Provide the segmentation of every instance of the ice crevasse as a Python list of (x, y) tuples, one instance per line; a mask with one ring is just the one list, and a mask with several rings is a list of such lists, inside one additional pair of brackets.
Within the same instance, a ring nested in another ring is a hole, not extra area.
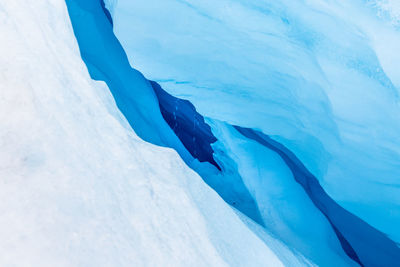
[(151, 0), (144, 3), (137, 1), (120, 0), (114, 2), (112, 9), (114, 20), (114, 31), (125, 50), (133, 67), (139, 70), (148, 78), (156, 81), (171, 94), (189, 100), (203, 116), (243, 127), (256, 129), (272, 137), (292, 151), (319, 180), (325, 190), (339, 203), (375, 227), (385, 232), (396, 242), (400, 242), (400, 233), (397, 226), (400, 222), (399, 165), (399, 117), (400, 55), (397, 51), (400, 43), (399, 27), (384, 16), (378, 16), (377, 6), (381, 2), (393, 2), (395, 7), (396, 1), (324, 1), (320, 0), (300, 1), (242, 1), (224, 0), (216, 2), (206, 1)]
[[(399, 247), (387, 234), (388, 229), (377, 229), (370, 222), (342, 203), (337, 204), (337, 199), (330, 197), (317, 179), (321, 174), (321, 165), (328, 165), (320, 159), (315, 170), (307, 159), (317, 160), (311, 156), (326, 158), (332, 157), (330, 151), (324, 151), (324, 143), (320, 140), (321, 136), (313, 136), (308, 133), (303, 133), (298, 129), (291, 129), (283, 125), (288, 118), (279, 118), (279, 101), (275, 104), (274, 115), (266, 114), (270, 117), (277, 117), (282, 121), (280, 126), (281, 135), (274, 135), (275, 141), (268, 136), (260, 137), (261, 132), (248, 127), (248, 118), (245, 123), (228, 117), (234, 107), (228, 109), (218, 108), (218, 115), (208, 117), (208, 122), (211, 126), (212, 134), (208, 125), (190, 102), (173, 97), (164, 91), (160, 85), (175, 87), (183, 85), (186, 94), (192, 92), (203, 92), (208, 87), (195, 84), (191, 91), (192, 83), (201, 83), (201, 77), (196, 77), (195, 81), (179, 81), (175, 78), (157, 79), (157, 82), (147, 80), (147, 86), (131, 88), (132, 84), (129, 80), (132, 76), (131, 72), (142, 75), (128, 65), (125, 52), (111, 30), (114, 25), (118, 37), (118, 8), (120, 2), (106, 4), (93, 2), (69, 6), (71, 18), (83, 58), (94, 78), (106, 81), (120, 108), (136, 132), (144, 139), (154, 143), (175, 148), (188, 165), (198, 172), (208, 184), (212, 186), (227, 202), (273, 233), (291, 247), (297, 250), (316, 264), (323, 265), (345, 261), (349, 258), (358, 264), (370, 266), (392, 265), (399, 261)], [(277, 65), (260, 66), (267, 72), (270, 67), (279, 80), (274, 81), (279, 88), (257, 89), (235, 81), (237, 85), (225, 96), (230, 101), (237, 94), (241, 95), (241, 90), (258, 90), (276, 98), (279, 90), (289, 89), (288, 85), (299, 87), (302, 91), (297, 92), (308, 94), (305, 98), (314, 102), (296, 103), (296, 98), (290, 99), (281, 92), (281, 105), (287, 109), (287, 101), (303, 110), (304, 116), (311, 120), (310, 125), (304, 132), (313, 131), (313, 123), (322, 122), (317, 125), (320, 129), (314, 130), (324, 135), (335, 147), (342, 142), (337, 123), (333, 120), (334, 114), (330, 114), (330, 102), (324, 91), (324, 86), (331, 86), (324, 78), (312, 76), (313, 72), (322, 76), (322, 68), (315, 58), (302, 73), (283, 64), (293, 49), (300, 57), (292, 59), (302, 62), (312, 61), (314, 55), (310, 53), (310, 40), (315, 37), (307, 34), (288, 36), (296, 40), (284, 46), (288, 39), (275, 33), (274, 39), (283, 49), (281, 63), (276, 59)], [(196, 5), (186, 2), (178, 2), (178, 8), (174, 10), (176, 4), (173, 0), (162, 9), (166, 14), (155, 14), (158, 9), (154, 7), (157, 1), (153, 5), (130, 3), (126, 6), (121, 4), (123, 12), (132, 10), (141, 12), (136, 18), (146, 22), (146, 26), (142, 25), (130, 15), (125, 20), (127, 24), (148, 27), (155, 21), (173, 23), (176, 18), (171, 21), (165, 15), (178, 13), (184, 15), (194, 10), (201, 20), (193, 23), (194, 29), (186, 29), (190, 37), (197, 33), (196, 26), (204, 27), (210, 22), (201, 19), (213, 17), (202, 9), (214, 12), (214, 6), (201, 4)], [(142, 27), (135, 35), (129, 30), (122, 31), (121, 35), (134, 36), (124, 47), (130, 53), (130, 46), (145, 40), (143, 47), (135, 47), (136, 57), (145, 54), (144, 50), (157, 51), (157, 47), (147, 43), (148, 35), (140, 39), (140, 34), (155, 33), (160, 42), (173, 39), (168, 34), (175, 31), (168, 29), (158, 33), (153, 29), (145, 31)], [(170, 66), (179, 68), (180, 57), (187, 62), (187, 58), (200, 57), (207, 63), (196, 62), (181, 69), (188, 73), (181, 74), (189, 78), (192, 69), (208, 67), (215, 58), (211, 55), (204, 56), (202, 50), (190, 50), (188, 55), (182, 56), (176, 55), (168, 60), (165, 67), (167, 74)], [(372, 52), (365, 48), (367, 54), (359, 53), (360, 61), (366, 61), (371, 57), (372, 64), (378, 66), (374, 71), (361, 69), (362, 73), (377, 80), (396, 97), (395, 86), (383, 71), (379, 70), (379, 65)], [(221, 75), (211, 78), (206, 76), (215, 88), (207, 89), (213, 93), (220, 87), (224, 87), (224, 77), (235, 77), (235, 69), (227, 74), (220, 70), (226, 70), (217, 64), (213, 69), (213, 75)], [(308, 155), (302, 156), (299, 152), (300, 147), (291, 146), (283, 137), (289, 131), (296, 131), (307, 142)], [(289, 7), (294, 8), (296, 4), (288, 6), (274, 4), (268, 8), (279, 14), (283, 10), (289, 14), (278, 16), (279, 21), (289, 24), (290, 11)], [(212, 20), (226, 27), (220, 20), (230, 10), (238, 7), (235, 3), (227, 1), (221, 8), (223, 15)], [(103, 53), (92, 48), (97, 38), (102, 38), (108, 42)], [(191, 43), (191, 49), (206, 39), (208, 43), (215, 32), (200, 35), (195, 44)], [(233, 149), (238, 142), (249, 147), (245, 150), (252, 151), (246, 155), (237, 152)], [(213, 173), (206, 164), (199, 164), (192, 156), (201, 162), (209, 162), (223, 172), (218, 174)], [(150, 59), (157, 62), (151, 69), (156, 69), (163, 56), (153, 52)], [(358, 49), (364, 45), (353, 32), (348, 33), (348, 36), (354, 38)], [(220, 30), (214, 45), (221, 41), (224, 31), (213, 25), (212, 29)], [(254, 14), (243, 9), (233, 15), (243, 14), (249, 18), (253, 18)], [(186, 45), (173, 44), (179, 53), (185, 52)], [(85, 18), (81, 16), (77, 19), (79, 12), (86, 8), (90, 15)], [(86, 20), (90, 16), (97, 24), (96, 31)], [(274, 19), (266, 8), (258, 9), (270, 19)], [(328, 118), (319, 117), (314, 112), (326, 111)], [(143, 15), (150, 11), (151, 22), (147, 23)], [(303, 32), (308, 25), (301, 25), (301, 20), (295, 22)], [(333, 40), (330, 44), (339, 53), (343, 53)], [(243, 141), (235, 135), (237, 129), (246, 139)], [(242, 45), (247, 39), (239, 35), (238, 44)], [(283, 80), (284, 75), (279, 76), (279, 70), (288, 76), (289, 81)], [(186, 42), (184, 32), (177, 42)], [(304, 81), (304, 76), (297, 79), (295, 75), (305, 75), (310, 81)], [(210, 94), (207, 100), (208, 110), (212, 102)], [(213, 50), (213, 46), (207, 46), (204, 53)], [(389, 227), (393, 227), (393, 213), (391, 215)], [(232, 38), (239, 34), (227, 33), (227, 37)], [(178, 25), (178, 32), (182, 30), (183, 21)], [(306, 5), (303, 13), (307, 14), (310, 8)], [(246, 100), (242, 99), (241, 107), (246, 107)], [(252, 75), (248, 80), (257, 80), (257, 76)], [(236, 46), (230, 42), (226, 50)], [(117, 19), (115, 25), (110, 10)], [(230, 60), (223, 60), (222, 64), (230, 64)], [(200, 76), (205, 72), (197, 71), (195, 75)], [(246, 108), (254, 114), (258, 110)], [(172, 129), (167, 128), (162, 116)], [(259, 87), (264, 84), (253, 84), (252, 87)], [(104, 58), (104, 51), (111, 55)], [(272, 107), (267, 107), (257, 112), (267, 110)], [(291, 110), (286, 110), (288, 114), (295, 113)], [(297, 39), (305, 43), (296, 44)], [(335, 25), (343, 19), (339, 17)], [(149, 96), (145, 102), (143, 95)], [(266, 153), (265, 148), (273, 150)], [(231, 124), (240, 125), (232, 128)], [(252, 148), (254, 140), (256, 149)], [(363, 6), (355, 6), (362, 10)], [(251, 51), (258, 52), (253, 47)], [(254, 105), (253, 100), (248, 105)], [(249, 119), (253, 114), (247, 114)], [(151, 121), (153, 125), (145, 123)], [(172, 53), (168, 50), (167, 56)], [(225, 99), (221, 96), (218, 100)], [(273, 103), (278, 99), (272, 99)], [(312, 122), (312, 116), (316, 117)], [(193, 99), (194, 104), (198, 101)]]
[[(2, 31), (9, 32), (7, 49), (14, 53), (2, 54), (3, 93), (4, 113), (14, 111), (18, 119), (4, 117), (1, 135), (6, 149), (0, 155), (4, 180), (2, 209), (5, 223), (14, 226), (4, 228), (2, 246), (7, 251), (4, 264), (32, 262), (69, 265), (221, 266), (302, 266), (396, 266), (400, 263), (399, 233), (400, 213), (398, 89), (400, 85), (397, 48), (400, 44), (400, 34), (390, 1), (242, 1), (238, 0), (200, 1), (169, 0), (165, 1), (93, 0), (48, 0), (41, 3), (0, 3), (0, 12), (11, 19), (2, 23)], [(30, 252), (26, 258), (18, 257), (23, 249)], [(10, 105), (20, 98), (21, 106)], [(26, 63), (35, 64), (35, 68), (24, 67)], [(33, 246), (36, 240), (42, 241), (40, 246)], [(156, 146), (173, 148), (179, 155), (168, 149)], [(33, 134), (28, 136), (25, 129), (30, 129)]]
[[(323, 189), (334, 202), (353, 215), (385, 236), (394, 257), (381, 256), (388, 262), (379, 261), (373, 244), (369, 249), (359, 248), (372, 258), (361, 263), (367, 265), (397, 265), (400, 215), (399, 182), (399, 113), (398, 90), (400, 83), (398, 48), (400, 44), (398, 16), (399, 5), (394, 1), (222, 1), (217, 3), (204, 1), (150, 1), (143, 3), (120, 0), (110, 5), (114, 20), (114, 32), (123, 45), (133, 67), (141, 70), (145, 76), (158, 82), (166, 90), (176, 96), (190, 100), (201, 114), (207, 117), (218, 140), (214, 146), (235, 158), (240, 175), (263, 214), (279, 214), (271, 223), (276, 227), (277, 218), (295, 223), (288, 229), (272, 231), (307, 254), (309, 249), (303, 247), (308, 224), (301, 215), (305, 217), (300, 205), (294, 205), (287, 184), (283, 185), (284, 173), (270, 175), (275, 166), (266, 167), (266, 161), (258, 145), (251, 154), (243, 141), (231, 141), (236, 134), (228, 125), (237, 125), (267, 134), (296, 156), (311, 175), (317, 178)], [(277, 211), (282, 199), (289, 201), (287, 214)], [(280, 182), (270, 179), (269, 187), (277, 189), (266, 194), (264, 185), (268, 177), (276, 177)], [(231, 151), (235, 143), (247, 148), (239, 152)], [(302, 223), (304, 231), (299, 245), (294, 239), (299, 238)], [(289, 231), (298, 231), (295, 236), (287, 237)], [(346, 220), (342, 214), (334, 217)], [(346, 244), (340, 242), (345, 251)], [(365, 246), (365, 240), (359, 244)]]
[[(283, 266), (285, 260), (297, 264), (304, 262), (284, 244), (270, 235), (263, 235), (269, 246), (244, 223), (245, 219), (237, 214), (186, 165), (173, 150), (159, 147), (145, 142), (135, 134), (117, 107), (108, 87), (102, 82), (96, 82), (91, 79), (80, 55), (65, 2), (58, 0), (0, 1), (0, 30), (1, 34), (0, 71), (0, 213), (0, 266), (204, 266), (255, 265)], [(142, 81), (138, 77), (136, 85)]]

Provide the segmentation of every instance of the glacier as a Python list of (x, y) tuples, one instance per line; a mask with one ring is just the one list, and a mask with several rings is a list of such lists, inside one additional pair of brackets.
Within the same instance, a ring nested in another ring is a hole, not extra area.
[(0, 155), (0, 213), (0, 266), (207, 266), (258, 265), (281, 266), (289, 264), (299, 265), (308, 262), (271, 235), (262, 235), (263, 240), (250, 229), (251, 222), (244, 223), (244, 219), (223, 202), (217, 194), (207, 187), (198, 175), (188, 168), (174, 151), (144, 142), (133, 132), (125, 118), (118, 109), (108, 87), (102, 82), (92, 81), (82, 60), (64, 1), (55, 0), (0, 1), (0, 30), (2, 37), (0, 59), (0, 142), (1, 146)]
[[(377, 16), (377, 7), (380, 3), (372, 1), (356, 1), (352, 3), (336, 1), (222, 1), (215, 3), (204, 1), (149, 1), (143, 3), (120, 0), (112, 7), (115, 33), (128, 54), (131, 64), (175, 96), (190, 100), (200, 112), (211, 120), (216, 120), (264, 132), (293, 152), (311, 173), (317, 177), (324, 190), (342, 207), (375, 231), (391, 249), (375, 244), (373, 234), (369, 243), (373, 247), (361, 249), (366, 257), (363, 264), (374, 266), (395, 266), (399, 260), (398, 246), (400, 215), (398, 153), (399, 110), (398, 105), (399, 70), (397, 49), (400, 45), (399, 32), (393, 21)], [(254, 185), (253, 195), (260, 194), (263, 190)], [(376, 247), (383, 251), (382, 257), (378, 259)], [(220, 126), (216, 125), (211, 131), (218, 132)], [(289, 198), (281, 192), (278, 198)], [(254, 178), (248, 178), (248, 183), (254, 183)], [(254, 167), (247, 165), (245, 172)], [(259, 153), (255, 153), (249, 157), (258, 157)], [(269, 213), (274, 209), (267, 205)], [(347, 250), (350, 257), (353, 249)], [(344, 250), (347, 242), (342, 242)], [(266, 205), (257, 201), (257, 205)]]
[(0, 175), (3, 179), (2, 195), (1, 265), (10, 266), (284, 266), (397, 266), (400, 262), (400, 212), (398, 107), (400, 28), (396, 1), (385, 0), (351, 1), (320, 0), (294, 1), (189, 0), (139, 1), (115, 0), (45, 0), (41, 3), (29, 2), (0, 2), (0, 30), (7, 37), (0, 58), (2, 68), (0, 137)]

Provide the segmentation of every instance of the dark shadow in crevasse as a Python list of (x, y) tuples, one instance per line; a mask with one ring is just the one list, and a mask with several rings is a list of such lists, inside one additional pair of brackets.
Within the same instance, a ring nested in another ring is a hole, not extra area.
[(157, 82), (151, 81), (150, 82), (158, 99), (161, 112), (164, 119), (193, 157), (198, 159), (201, 162), (209, 162), (221, 171), (221, 169), (213, 157), (214, 151), (210, 145), (218, 140), (212, 133), (210, 126), (206, 124), (203, 117), (196, 110), (193, 104), (188, 101), (174, 97), (161, 88), (161, 87)]
[(104, 13), (105, 13), (106, 16), (111, 25), (112, 27), (113, 25), (113, 20), (111, 14), (107, 8), (106, 8), (104, 0), (101, 0), (100, 3)]

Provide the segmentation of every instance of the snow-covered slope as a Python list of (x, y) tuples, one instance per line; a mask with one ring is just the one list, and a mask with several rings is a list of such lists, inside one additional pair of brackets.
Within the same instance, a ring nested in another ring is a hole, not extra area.
[[(0, 135), (0, 266), (260, 266), (297, 266), (307, 263), (302, 257), (294, 254), (282, 244), (236, 213), (191, 170), (187, 167), (174, 151), (149, 144), (138, 138), (117, 108), (108, 88), (102, 83), (92, 81), (82, 61), (69, 19), (65, 2), (60, 0), (18, 0), (0, 2)], [(263, 234), (254, 235), (257, 230)]]

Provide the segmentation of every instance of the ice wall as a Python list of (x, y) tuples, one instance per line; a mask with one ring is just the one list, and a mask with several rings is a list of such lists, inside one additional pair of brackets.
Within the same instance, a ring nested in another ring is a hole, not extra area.
[[(116, 32), (128, 53), (132, 64), (174, 94), (190, 99), (203, 115), (236, 124), (260, 129), (295, 153), (307, 170), (307, 177), (317, 177), (319, 181), (309, 179), (302, 182), (294, 175), (314, 204), (327, 218), (346, 253), (354, 260), (367, 266), (395, 266), (399, 256), (398, 247), (391, 239), (398, 241), (399, 202), (396, 178), (400, 172), (397, 166), (399, 140), (396, 134), (398, 130), (398, 67), (391, 59), (398, 57), (395, 47), (399, 43), (399, 33), (389, 24), (377, 18), (374, 10), (363, 2), (345, 3), (330, 1), (287, 2), (283, 1), (223, 1), (216, 3), (193, 1), (152, 1), (144, 3), (133, 3), (122, 0), (115, 10)], [(320, 248), (317, 242), (329, 244), (332, 234), (327, 230), (323, 218), (314, 230), (326, 236), (327, 240), (302, 241)], [(295, 232), (283, 239), (299, 248), (293, 240), (303, 235)], [(308, 183), (322, 185), (318, 190), (308, 188)], [(357, 216), (351, 214), (337, 205), (336, 201)], [(299, 212), (303, 208), (295, 205), (293, 209)], [(263, 201), (257, 200), (258, 206), (266, 205)], [(285, 231), (275, 229), (277, 233), (285, 235)], [(296, 218), (281, 223), (294, 223)], [(333, 241), (331, 250), (338, 251)], [(371, 106), (380, 112), (371, 112)], [(260, 155), (255, 151), (251, 158)], [(221, 129), (213, 127), (214, 132)], [(224, 147), (229, 154), (230, 148)], [(284, 186), (292, 186), (290, 182)]]
[[(227, 266), (261, 265), (280, 266), (287, 264), (298, 265), (307, 263), (269, 235), (263, 237), (270, 242), (270, 248), (256, 236), (230, 208), (192, 171), (186, 166), (174, 151), (144, 142), (136, 135), (118, 109), (105, 83), (92, 81), (83, 63), (70, 22), (65, 2), (57, 0), (18, 0), (14, 1), (0, 1), (0, 30), (2, 38), (0, 53), (0, 218), (0, 266)], [(137, 81), (136, 86), (144, 84)]]
[(186, 163), (192, 168), (229, 203), (233, 205), (256, 221), (260, 223), (258, 210), (255, 203), (241, 179), (234, 170), (225, 168), (224, 174), (217, 171), (222, 169), (214, 160), (213, 153), (210, 143), (216, 140), (212, 134), (208, 125), (204, 123), (203, 119), (189, 102), (172, 97), (151, 81), (146, 80), (140, 72), (130, 67), (125, 52), (114, 35), (107, 14), (101, 6), (99, 1), (83, 2), (68, 1), (69, 11), (83, 59), (86, 64), (93, 79), (106, 81), (116, 101), (117, 105), (135, 131), (143, 139), (154, 144), (166, 146), (175, 149)]
[(145, 2), (120, 0), (114, 9), (115, 32), (128, 54), (131, 64), (172, 94), (190, 100), (202, 115), (232, 124), (259, 130), (281, 143), (296, 155), (311, 173), (316, 176), (326, 192), (339, 204), (396, 242), (400, 242), (400, 233), (397, 227), (400, 223), (399, 158), (400, 151), (398, 89), (400, 84), (399, 59), (400, 34), (392, 24), (377, 16), (377, 11), (366, 1), (241, 1), (237, 0), (205, 1), (150, 0)]
[[(400, 260), (400, 250), (397, 244), (391, 240), (383, 233), (378, 231), (340, 206), (332, 199), (326, 193), (319, 183), (316, 177), (311, 174), (293, 153), (283, 146), (269, 137), (257, 131), (247, 128), (235, 127), (238, 131), (246, 137), (275, 152), (279, 155), (286, 165), (296, 182), (300, 184), (312, 202), (322, 213), (330, 223), (342, 246), (347, 255), (362, 266), (395, 266)], [(281, 178), (286, 174), (280, 174)], [(268, 220), (267, 216), (264, 220)], [(312, 228), (315, 230), (319, 228)]]

